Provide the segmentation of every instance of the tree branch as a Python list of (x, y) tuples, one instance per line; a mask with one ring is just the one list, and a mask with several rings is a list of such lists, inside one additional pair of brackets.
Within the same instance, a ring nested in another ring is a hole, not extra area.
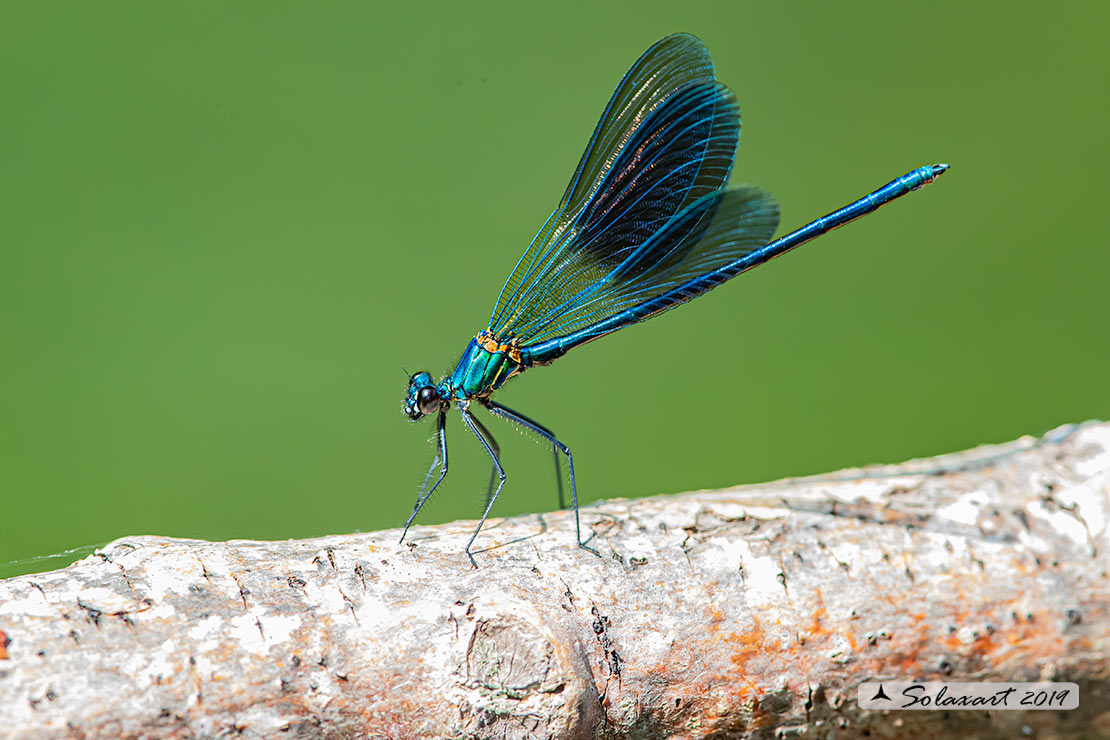
[[(721, 491), (600, 503), (581, 512), (601, 559), (573, 546), (573, 512), (492, 521), (480, 538), (479, 569), (473, 571), (463, 551), (472, 521), (418, 528), (411, 543), (398, 546), (399, 530), (286, 542), (211, 542), (147, 536), (124, 538), (66, 569), (0, 581), (0, 738), (185, 738), (236, 735), (249, 738), (446, 737), (817, 737), (930, 733), (930, 737), (1012, 737), (1028, 726), (1039, 737), (1110, 737), (1110, 590), (1106, 554), (1110, 547), (1110, 424), (1088, 423), (1001, 445), (930, 459)], [(1080, 708), (1070, 712), (865, 712), (855, 704), (855, 685), (873, 679), (1076, 681), (1081, 689)]]

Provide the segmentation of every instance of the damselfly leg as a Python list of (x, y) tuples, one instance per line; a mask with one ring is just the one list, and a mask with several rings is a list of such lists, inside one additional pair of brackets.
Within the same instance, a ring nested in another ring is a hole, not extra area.
[(553, 444), (552, 447), (555, 467), (557, 487), (558, 505), (559, 510), (565, 510), (563, 482), (561, 474), (561, 468), (558, 445)]
[[(400, 542), (403, 542), (408, 530), (422, 507), (446, 476), (448, 468), (447, 450), (445, 428), (446, 414), (441, 411), (437, 418), (437, 452), (426, 476), (412, 513), (406, 522)], [(436, 466), (437, 462), (440, 463), (441, 471), (437, 480), (430, 490), (425, 491), (428, 482)]]
[(487, 504), (480, 521), (475, 531), (466, 546), (465, 551), (474, 568), (478, 567), (470, 549), (488, 516), (491, 509), (504, 485), (506, 477), (498, 456), (490, 444), (480, 430), (480, 423), (460, 404), (459, 409), (461, 417), (465, 423), (478, 439), (489, 455), (493, 463), (495, 472), (499, 480), (496, 490), (488, 498)]
[[(579, 547), (599, 556), (601, 555), (597, 550), (585, 544), (582, 540), (573, 461), (572, 453), (567, 446), (557, 439), (551, 431), (542, 425), (515, 411), (490, 400), (484, 400), (483, 405), (493, 414), (525, 428), (539, 435), (551, 443), (556, 451), (565, 455), (567, 459), (572, 493), (572, 500), (575, 513), (577, 542)], [(561, 500), (561, 474), (560, 476), (560, 504)], [(560, 472), (557, 464), (557, 474)]]
[[(501, 451), (499, 445), (491, 433), (481, 422), (478, 418), (472, 415), (471, 418), (488, 442), (498, 462), (500, 457)], [(486, 506), (489, 506), (499, 466), (495, 463), (491, 469), (491, 475), (485, 499)]]

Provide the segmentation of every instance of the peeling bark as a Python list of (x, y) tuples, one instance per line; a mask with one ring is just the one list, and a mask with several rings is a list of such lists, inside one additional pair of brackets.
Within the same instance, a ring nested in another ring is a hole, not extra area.
[[(0, 738), (261, 738), (604, 737), (891, 737), (926, 732), (931, 737), (1110, 737), (1110, 424), (1088, 423), (1001, 445), (931, 459), (727, 490), (602, 503), (581, 512), (601, 559), (573, 546), (573, 514), (564, 512), (494, 521), (484, 531), (476, 571), (462, 552), (473, 522), (418, 528), (410, 544), (397, 545), (399, 530), (281, 542), (211, 542), (146, 536), (121, 539), (66, 569), (0, 581)], [(879, 679), (1073, 681), (1081, 685), (1080, 709), (1070, 712), (864, 712), (854, 702), (858, 682)]]

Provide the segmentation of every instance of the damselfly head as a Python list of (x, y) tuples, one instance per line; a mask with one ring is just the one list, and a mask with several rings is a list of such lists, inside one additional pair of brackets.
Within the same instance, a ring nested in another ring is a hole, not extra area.
[(407, 396), (404, 403), (404, 411), (411, 421), (416, 421), (425, 415), (429, 415), (439, 410), (443, 404), (442, 398), (430, 374), (424, 370), (411, 376), (409, 380), (409, 386)]

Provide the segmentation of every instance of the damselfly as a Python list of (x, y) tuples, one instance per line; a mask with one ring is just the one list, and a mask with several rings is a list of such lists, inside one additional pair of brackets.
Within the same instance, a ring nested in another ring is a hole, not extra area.
[[(772, 242), (779, 218), (777, 202), (767, 193), (750, 185), (726, 189), (740, 134), (739, 108), (733, 93), (716, 79), (712, 59), (701, 41), (689, 34), (676, 34), (659, 40), (638, 59), (621, 80), (600, 119), (561, 201), (540, 229), (500, 291), (487, 327), (470, 340), (455, 370), (437, 384), (428, 371), (411, 374), (404, 410), (411, 420), (435, 414), (437, 451), (401, 538), (448, 471), (445, 414), (454, 403), (462, 419), (493, 461), (493, 470), (481, 519), (465, 550), (475, 568), (471, 547), (506, 481), (496, 440), (472, 412), (473, 403), (549, 442), (554, 451), (561, 509), (563, 505), (560, 454), (567, 458), (578, 546), (597, 554), (581, 537), (572, 451), (543, 425), (492, 400), (491, 395), (508, 380), (535, 366), (547, 365), (573, 348), (677, 306), (746, 271), (935, 180), (948, 166), (940, 164), (917, 168), (856, 201)], [(428, 485), (438, 465), (440, 474), (429, 489)]]

